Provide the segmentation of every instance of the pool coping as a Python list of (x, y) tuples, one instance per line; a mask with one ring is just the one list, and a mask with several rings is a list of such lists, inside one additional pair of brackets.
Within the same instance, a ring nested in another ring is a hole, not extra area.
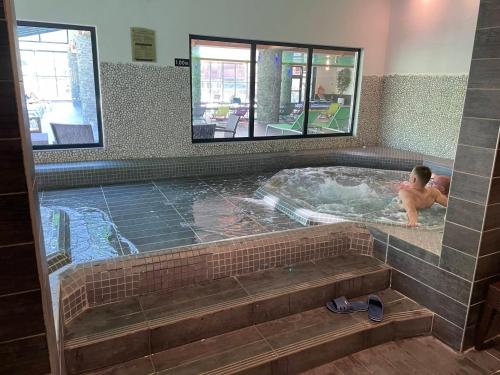
[(165, 158), (90, 161), (59, 163), (39, 164), (35, 166), (37, 182), (41, 189), (50, 189), (120, 183), (158, 179), (198, 176), (225, 175), (244, 173), (256, 173), (291, 168), (343, 165), (347, 166), (386, 169), (411, 170), (415, 165), (420, 164), (428, 165), (440, 174), (451, 174), (453, 162), (449, 160), (425, 155), (420, 153), (395, 149), (386, 147), (371, 146), (365, 147), (295, 151), (275, 153), (243, 154)]

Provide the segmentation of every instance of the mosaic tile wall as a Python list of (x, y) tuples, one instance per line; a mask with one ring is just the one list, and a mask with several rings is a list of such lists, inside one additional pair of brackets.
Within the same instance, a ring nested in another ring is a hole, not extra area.
[(464, 75), (435, 76), (427, 75), (397, 75), (385, 76), (383, 82), (383, 99), (380, 116), (380, 140), (382, 145), (411, 151), (420, 152), (430, 155), (452, 159), (455, 155), (463, 108), (468, 76)]
[(356, 137), (349, 137), (297, 140), (277, 140), (262, 142), (251, 142), (204, 144), (191, 144), (189, 69), (169, 66), (156, 66), (133, 64), (121, 64), (102, 62), (100, 68), (103, 115), (104, 149), (79, 149), (59, 151), (38, 151), (34, 153), (35, 163), (46, 163), (72, 161), (122, 159), (202, 155), (275, 152), (366, 145), (373, 145), (377, 143), (379, 107), (381, 92), (382, 78), (377, 76), (367, 76), (363, 77), (358, 126), (359, 131)]
[(113, 302), (128, 297), (177, 288), (203, 281), (244, 274), (261, 270), (345, 254), (372, 255), (373, 240), (369, 232), (361, 225), (347, 224), (334, 224), (310, 228), (305, 228), (265, 234), (157, 251), (135, 256), (116, 258), (71, 266), (60, 275), (60, 299), (64, 321), (68, 322), (88, 307)]

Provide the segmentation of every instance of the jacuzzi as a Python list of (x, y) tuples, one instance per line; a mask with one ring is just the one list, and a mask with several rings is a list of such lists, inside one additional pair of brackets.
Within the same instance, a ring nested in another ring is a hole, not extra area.
[[(273, 207), (305, 225), (344, 222), (357, 222), (387, 224), (401, 226), (406, 226), (407, 220), (406, 213), (399, 207), (396, 186), (402, 181), (408, 181), (409, 172), (401, 171), (335, 166), (337, 167), (326, 167), (283, 170), (276, 174), (257, 190), (257, 196)], [(443, 228), (446, 208), (435, 204), (431, 208), (419, 210), (418, 226), (424, 229), (439, 230)]]

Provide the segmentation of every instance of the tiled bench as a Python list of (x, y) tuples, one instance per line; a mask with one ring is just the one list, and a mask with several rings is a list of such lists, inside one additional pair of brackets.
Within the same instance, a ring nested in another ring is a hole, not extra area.
[(39, 188), (46, 189), (119, 183), (155, 179), (195, 176), (219, 175), (268, 171), (275, 171), (286, 168), (309, 167), (331, 165), (340, 165), (389, 169), (410, 170), (415, 164), (425, 164), (442, 174), (451, 174), (451, 161), (427, 156), (412, 152), (380, 147), (368, 147), (364, 148), (348, 148), (332, 150), (294, 151), (283, 153), (271, 153), (205, 156), (153, 159), (110, 160), (64, 163), (42, 164), (36, 165), (36, 175)]

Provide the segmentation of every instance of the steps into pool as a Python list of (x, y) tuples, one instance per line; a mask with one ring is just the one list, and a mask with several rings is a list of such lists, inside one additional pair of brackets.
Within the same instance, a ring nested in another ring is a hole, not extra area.
[[(69, 374), (92, 372), (111, 374), (147, 374), (157, 372), (164, 374), (296, 373), (368, 347), (398, 338), (430, 334), (432, 313), (389, 288), (390, 268), (369, 256), (342, 256), (234, 277), (159, 294), (151, 294), (89, 309), (73, 320), (65, 327), (64, 342), (66, 369)], [(357, 298), (377, 291), (387, 306), (383, 323), (370, 323), (365, 313), (342, 315), (333, 314), (323, 307), (325, 302), (337, 296), (345, 295), (349, 298)]]

